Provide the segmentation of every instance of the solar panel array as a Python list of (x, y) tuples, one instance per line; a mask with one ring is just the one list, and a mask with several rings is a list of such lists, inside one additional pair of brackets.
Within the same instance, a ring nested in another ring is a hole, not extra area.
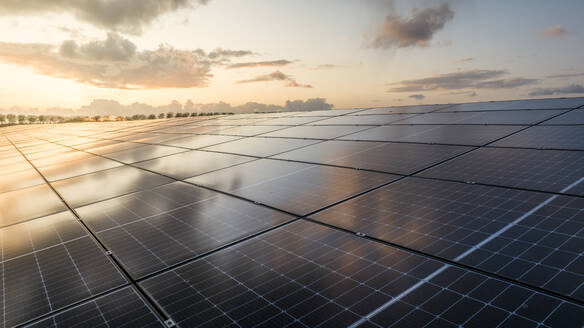
[(1, 261), (0, 326), (59, 327), (453, 327), (580, 327), (584, 325), (584, 98), (552, 99), (321, 111), (228, 115), (141, 121), (15, 126), (0, 129), (0, 233)]

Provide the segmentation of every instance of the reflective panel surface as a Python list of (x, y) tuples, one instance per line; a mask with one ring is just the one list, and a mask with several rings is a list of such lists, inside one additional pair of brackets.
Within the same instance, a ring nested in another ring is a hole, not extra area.
[(550, 149), (584, 150), (584, 128), (580, 126), (533, 126), (528, 129), (503, 139), (493, 144), (493, 146), (504, 147), (518, 147), (527, 148)]
[(357, 132), (369, 128), (366, 126), (298, 126), (272, 132), (262, 135), (266, 137), (303, 138), (326, 139), (332, 139)]
[[(186, 181), (227, 192), (300, 215), (304, 215), (313, 211), (342, 200), (348, 197), (393, 180), (398, 177), (393, 175), (333, 167), (326, 167), (308, 164), (261, 159), (256, 161), (240, 165), (188, 179)], [(334, 188), (328, 187), (334, 182)]]
[(174, 180), (152, 173), (131, 167), (126, 166), (112, 169), (84, 175), (54, 182), (53, 186), (73, 208), (86, 204), (118, 196), (124, 194), (165, 184)]
[(288, 151), (293, 149), (300, 148), (320, 142), (317, 140), (307, 140), (275, 138), (251, 137), (221, 144), (219, 145), (209, 147), (204, 149), (205, 150), (222, 152), (238, 154), (261, 157), (271, 156), (277, 154)]
[(0, 193), (0, 226), (4, 226), (35, 218), (66, 210), (67, 208), (50, 187), (45, 184), (17, 190), (3, 193)]
[(472, 112), (458, 112), (450, 113), (438, 112), (420, 115), (395, 122), (393, 124), (499, 124), (520, 125), (535, 124), (557, 115), (566, 111), (558, 110), (542, 110), (534, 111), (524, 110), (522, 111)]
[(441, 262), (307, 222), (299, 221), (142, 282), (145, 289), (182, 326), (202, 325), (211, 327), (234, 325), (244, 327), (283, 327), (294, 323), (309, 327), (342, 327), (354, 324), (359, 326), (400, 327), (477, 327), (485, 325), (513, 325), (538, 321), (553, 325), (569, 322), (581, 322), (584, 310), (581, 306), (494, 278), (445, 264)]
[(321, 143), (281, 154), (273, 158), (315, 163), (329, 164), (354, 168), (373, 170), (399, 174), (411, 174), (428, 166), (473, 149), (469, 147), (437, 145), (415, 144), (345, 141), (338, 141), (334, 140)]
[(443, 164), (420, 173), (421, 176), (474, 182), (495, 185), (564, 193), (578, 195), (584, 195), (584, 183), (577, 183), (584, 175), (584, 152), (546, 150), (493, 148), (482, 148)]
[(190, 151), (182, 153), (138, 163), (134, 164), (138, 167), (143, 168), (178, 179), (183, 179), (206, 173), (212, 171), (254, 160), (256, 159), (251, 157), (217, 153), (202, 151)]
[(378, 127), (360, 132), (340, 138), (342, 140), (388, 141), (448, 144), (478, 146), (483, 145), (508, 135), (521, 129), (519, 126), (484, 126), (462, 125), (395, 125)]

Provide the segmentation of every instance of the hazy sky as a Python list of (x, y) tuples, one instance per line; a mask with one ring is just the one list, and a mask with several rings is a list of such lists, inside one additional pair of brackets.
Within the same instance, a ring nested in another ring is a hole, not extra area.
[(173, 101), (203, 103), (225, 102), (238, 105), (250, 102), (281, 104), (290, 99), (325, 98), (337, 108), (453, 102), (584, 95), (584, 19), (584, 1), (439, 1), (301, 0), (291, 1), (251, 0), (0, 0), (0, 107), (80, 107), (98, 99), (112, 99), (127, 105), (136, 101), (160, 106)]

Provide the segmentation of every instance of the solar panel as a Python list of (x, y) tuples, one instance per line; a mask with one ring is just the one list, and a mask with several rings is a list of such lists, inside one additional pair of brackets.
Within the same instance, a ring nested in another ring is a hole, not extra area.
[(117, 152), (105, 154), (104, 156), (127, 164), (143, 161), (151, 159), (165, 156), (177, 153), (187, 151), (181, 148), (170, 147), (155, 145), (145, 145), (138, 147), (134, 148)]
[(88, 158), (45, 166), (38, 166), (39, 170), (47, 180), (52, 181), (60, 180), (72, 177), (104, 170), (121, 166), (124, 164), (101, 157), (94, 156)]
[[(396, 179), (398, 177), (393, 175), (339, 168), (264, 159), (255, 161), (191, 178), (186, 181), (234, 194), (254, 201), (272, 206), (298, 215), (302, 215), (342, 200), (353, 195)], [(328, 185), (334, 182), (335, 187), (329, 189)]]
[(570, 109), (577, 108), (584, 105), (584, 98), (557, 98), (553, 99), (530, 99), (522, 100), (502, 101), (482, 102), (459, 104), (439, 110), (442, 112), (451, 111), (473, 111), (496, 110), (514, 110), (529, 109), (533, 110), (548, 109)]
[(0, 193), (0, 227), (13, 224), (66, 210), (66, 207), (53, 191), (46, 185), (39, 185), (8, 192)]
[(565, 112), (560, 110), (541, 110), (535, 111), (523, 110), (521, 111), (481, 112), (455, 112), (451, 113), (437, 112), (417, 116), (395, 122), (394, 124), (497, 124), (522, 125), (535, 124)]
[(268, 137), (295, 138), (331, 139), (332, 139), (370, 128), (366, 126), (296, 126), (298, 127), (293, 127), (268, 133), (261, 136)]
[(567, 190), (563, 190), (584, 176), (584, 153), (571, 151), (542, 150), (528, 149), (482, 148), (443, 164), (420, 173), (421, 176), (489, 184), (503, 186), (553, 192), (560, 192), (577, 195), (584, 195), (584, 184), (578, 184)]
[(251, 161), (256, 159), (251, 157), (228, 154), (224, 154), (201, 151), (190, 151), (138, 163), (135, 166), (166, 175), (178, 179), (183, 179), (227, 167)]
[(493, 144), (493, 146), (504, 147), (519, 147), (528, 148), (547, 149), (570, 150), (584, 150), (584, 128), (577, 126), (535, 126), (503, 139)]
[(574, 124), (580, 124), (580, 125), (584, 124), (584, 109), (577, 109), (564, 114), (550, 120), (542, 124), (547, 125), (556, 125), (569, 124), (567, 125)]
[(73, 207), (75, 207), (102, 200), (145, 189), (172, 182), (173, 180), (159, 175), (128, 166), (125, 166), (97, 172), (89, 174), (58, 181), (53, 183), (54, 188), (61, 194), (65, 201)]
[(276, 138), (251, 137), (204, 148), (204, 150), (223, 152), (230, 153), (253, 156), (262, 157), (270, 156), (294, 149), (304, 147), (319, 142), (315, 140), (307, 140)]
[(384, 141), (399, 141), (404, 142), (427, 143), (479, 146), (497, 140), (521, 129), (521, 127), (515, 126), (494, 126), (452, 125), (405, 125), (403, 126), (382, 126), (367, 130), (343, 137), (338, 139), (343, 140)]
[(467, 147), (438, 145), (370, 142), (344, 141), (332, 140), (274, 156), (274, 158), (323, 164), (328, 164), (354, 168), (365, 169), (400, 174), (411, 174), (424, 168), (470, 150), (474, 148)]
[(405, 251), (365, 240), (315, 224), (300, 221), (149, 279), (141, 283), (149, 294), (158, 300), (180, 326), (216, 326), (265, 327), (297, 325), (312, 327), (334, 327), (367, 324), (384, 327), (393, 325), (421, 327), (426, 325), (440, 327), (473, 326), (488, 323), (493, 325), (518, 322), (555, 324), (575, 319), (584, 314), (584, 309), (578, 305), (545, 295), (532, 290)]
[(158, 143), (169, 146), (181, 147), (193, 149), (201, 148), (225, 142), (232, 141), (238, 139), (237, 137), (229, 136), (207, 135), (195, 135), (197, 136), (181, 137), (175, 138), (168, 140), (159, 142), (156, 140), (151, 140), (152, 143)]
[(94, 327), (166, 327), (132, 288), (127, 287), (120, 290), (104, 295), (83, 303), (72, 308), (26, 326), (29, 328), (61, 328), (77, 326)]
[[(6, 174), (0, 175), (0, 193), (17, 190), (20, 189), (37, 185), (45, 183), (44, 181), (37, 171), (33, 169), (27, 169), (22, 171), (12, 172), (6, 172)], [(4, 171), (0, 171), (0, 172), (4, 173)]]
[(557, 196), (533, 192), (415, 178), (408, 178), (312, 216), (314, 219), (433, 255), (465, 264), (502, 276), (568, 296), (584, 300), (584, 258), (580, 258), (584, 249), (584, 237), (574, 233), (584, 229), (584, 198)]
[(212, 134), (228, 135), (237, 136), (253, 136), (278, 130), (287, 127), (285, 126), (240, 126), (234, 127), (230, 126), (226, 126), (213, 132)]
[(343, 116), (335, 117), (310, 123), (310, 124), (315, 125), (380, 125), (388, 124), (409, 118), (416, 115), (408, 114), (389, 114), (385, 115), (357, 115)]
[[(2, 272), (4, 303), (3, 326), (10, 327), (103, 293), (126, 283), (126, 281), (106, 255), (84, 231), (74, 226), (79, 224), (70, 217), (63, 215), (57, 215), (2, 229), (2, 253)], [(18, 231), (24, 232), (17, 237), (28, 239), (29, 245), (9, 237)]]
[(158, 210), (161, 214), (144, 215), (130, 220), (124, 218), (134, 215), (131, 204), (126, 203), (122, 208), (107, 208), (108, 212), (115, 212), (117, 216), (107, 216), (108, 228), (94, 229), (96, 225), (103, 226), (96, 217), (99, 212), (90, 214), (89, 224), (98, 236), (134, 277), (140, 277), (176, 264), (287, 221), (294, 217), (228, 196), (217, 194), (210, 198), (195, 200), (190, 204), (181, 206), (173, 210), (165, 211)]
[(584, 98), (569, 98), (323, 111), (225, 115), (171, 119), (12, 126), (0, 128), (0, 327), (172, 327), (314, 327), (584, 327), (584, 150), (581, 115)]

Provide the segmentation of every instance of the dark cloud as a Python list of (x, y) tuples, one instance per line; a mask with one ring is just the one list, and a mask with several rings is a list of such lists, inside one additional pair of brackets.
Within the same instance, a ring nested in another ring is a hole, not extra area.
[(312, 88), (312, 86), (307, 84), (300, 84), (292, 77), (287, 75), (280, 71), (275, 71), (269, 74), (261, 75), (257, 76), (251, 79), (237, 81), (236, 83), (238, 84), (253, 83), (258, 82), (281, 81), (286, 81), (284, 86), (289, 87), (293, 87)]
[(543, 31), (543, 35), (549, 37), (556, 38), (554, 37), (559, 37), (563, 36), (567, 34), (567, 32), (563, 26), (561, 25), (556, 25), (548, 28)]
[(422, 100), (426, 97), (424, 95), (420, 94), (413, 94), (408, 97), (414, 99), (418, 100)]
[(428, 8), (420, 10), (413, 10), (411, 18), (407, 19), (393, 15), (387, 16), (385, 21), (380, 30), (370, 43), (369, 45), (374, 48), (396, 48), (418, 46), (420, 47), (427, 46), (435, 33), (443, 28), (448, 21), (452, 20), (455, 14), (446, 3), (436, 8)]
[(136, 34), (140, 33), (144, 27), (149, 25), (155, 20), (162, 15), (182, 9), (206, 4), (209, 0), (1, 0), (0, 5), (0, 15), (21, 15), (51, 13), (71, 13), (78, 19), (102, 28)]
[(573, 94), (584, 94), (584, 86), (577, 84), (573, 84), (562, 87), (554, 88), (540, 88), (533, 90), (529, 92), (529, 96), (548, 96), (552, 95)]
[(480, 89), (490, 89), (513, 88), (537, 83), (538, 79), (516, 78), (500, 79), (507, 72), (503, 70), (469, 70), (452, 73), (443, 74), (436, 76), (412, 80), (406, 80), (389, 84), (391, 87), (387, 92), (416, 92), (436, 90), (454, 90), (471, 88)]
[(554, 74), (546, 76), (548, 78), (569, 78), (580, 77), (584, 76), (584, 73), (561, 73), (557, 74)]
[(162, 46), (155, 50), (146, 50), (138, 51), (132, 42), (114, 33), (110, 33), (105, 40), (96, 41), (80, 44), (72, 40), (63, 42), (60, 46), (56, 46), (44, 44), (0, 43), (0, 61), (13, 64), (32, 67), (36, 72), (43, 75), (74, 80), (79, 83), (106, 88), (129, 89), (189, 88), (206, 86), (211, 75), (212, 66), (229, 62), (230, 58), (243, 56), (252, 52), (217, 49), (208, 54), (201, 49), (191, 50), (183, 50)]
[(265, 61), (249, 62), (235, 63), (228, 66), (226, 67), (229, 69), (243, 68), (260, 67), (279, 67), (287, 65), (292, 63), (292, 61), (281, 59), (283, 60)]

